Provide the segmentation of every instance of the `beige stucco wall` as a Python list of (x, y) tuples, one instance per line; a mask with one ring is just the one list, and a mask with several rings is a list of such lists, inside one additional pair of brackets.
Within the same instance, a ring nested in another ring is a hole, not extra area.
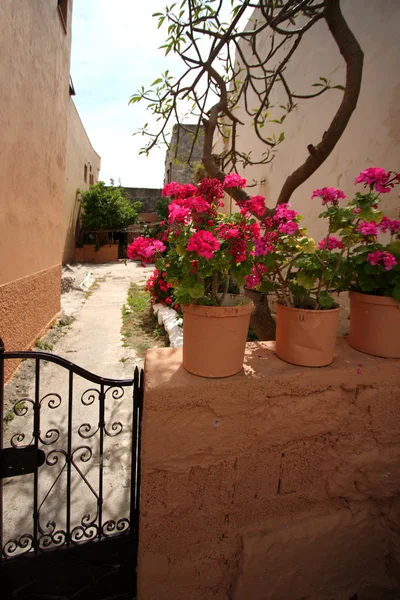
[[(400, 81), (399, 72), (400, 40), (398, 25), (400, 21), (400, 2), (396, 0), (342, 0), (343, 12), (362, 47), (365, 55), (365, 62), (361, 92), (358, 106), (344, 134), (333, 152), (317, 172), (294, 193), (291, 200), (295, 209), (305, 216), (304, 224), (309, 227), (310, 234), (320, 238), (324, 230), (324, 222), (316, 219), (320, 208), (320, 200), (310, 200), (313, 189), (328, 186), (340, 187), (351, 197), (355, 190), (354, 179), (360, 171), (370, 166), (377, 166), (400, 171)], [(308, 157), (307, 145), (318, 143), (340, 103), (343, 92), (332, 90), (316, 99), (298, 101), (298, 107), (286, 120), (283, 126), (271, 124), (268, 131), (277, 135), (284, 129), (286, 139), (278, 148), (277, 155), (270, 165), (250, 167), (243, 172), (249, 181), (257, 180), (259, 185), (247, 190), (252, 195), (261, 194), (266, 196), (268, 205), (273, 207), (286, 177)], [(344, 63), (324, 21), (319, 21), (305, 37), (289, 64), (286, 75), (292, 91), (302, 94), (318, 89), (310, 87), (321, 75), (331, 79), (332, 84), (344, 84), (345, 76)], [(254, 157), (266, 149), (255, 135), (242, 108), (237, 111), (237, 116), (246, 123), (245, 127), (239, 127), (238, 149), (252, 152)], [(400, 191), (386, 195), (385, 202), (390, 217), (395, 217), (400, 203)], [(286, 104), (286, 98), (280, 89), (278, 96), (274, 98), (275, 104)], [(256, 106), (256, 99), (250, 99), (249, 106)], [(222, 148), (219, 141), (215, 149)]]
[[(244, 372), (232, 377), (211, 380), (191, 375), (182, 368), (180, 349), (151, 349), (146, 356), (142, 436), (141, 503), (138, 569), (138, 600), (333, 600), (348, 600), (358, 593), (358, 600), (394, 597), (389, 590), (399, 589), (400, 529), (400, 361), (375, 358), (357, 352), (340, 340), (334, 364), (321, 370), (292, 366), (277, 359), (271, 342), (248, 344)], [(361, 362), (361, 375), (356, 371)]]
[[(101, 164), (100, 157), (93, 148), (86, 132), (72, 98), (71, 97), (69, 107), (66, 172), (65, 181), (63, 236), (63, 249), (62, 262), (66, 263), (74, 261), (76, 236), (76, 227), (79, 211), (79, 202), (77, 199), (77, 190), (88, 190), (90, 183), (90, 171), (93, 175), (93, 183), (97, 182)], [(85, 183), (84, 174), (85, 164), (87, 167), (87, 180)]]
[[(24, 348), (58, 311), (60, 302), (60, 266), (62, 254), (63, 214), (68, 118), (72, 4), (70, 0), (66, 33), (61, 21), (56, 0), (3, 0), (0, 4), (0, 128), (1, 135), (0, 166), (0, 334), (7, 348)], [(45, 290), (46, 298), (36, 292), (41, 289)]]

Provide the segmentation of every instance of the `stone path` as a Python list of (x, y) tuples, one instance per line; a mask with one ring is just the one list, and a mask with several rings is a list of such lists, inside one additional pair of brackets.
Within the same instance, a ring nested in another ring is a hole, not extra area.
[[(75, 289), (62, 296), (62, 311), (68, 316), (74, 316), (75, 320), (55, 344), (52, 352), (100, 376), (116, 379), (132, 378), (135, 365), (142, 366), (143, 360), (137, 358), (133, 349), (122, 346), (120, 329), (122, 324), (121, 311), (131, 283), (144, 284), (153, 267), (142, 268), (134, 263), (80, 266), (67, 274), (79, 282), (89, 269), (97, 282), (89, 295)], [(42, 502), (40, 525), (44, 534), (52, 535), (52, 544), (57, 539), (54, 534), (58, 530), (64, 530), (66, 523), (66, 469), (65, 456), (57, 450), (67, 450), (68, 390), (68, 371), (52, 363), (41, 365), (39, 395), (42, 400), (40, 415), (41, 437), (49, 446), (42, 445), (47, 454), (47, 462), (39, 469), (39, 506)], [(99, 435), (95, 434), (99, 420), (99, 404), (97, 386), (75, 375), (73, 382), (72, 443), (76, 468), (72, 468), (71, 503), (71, 523), (77, 534), (91, 535), (89, 524), (96, 517), (97, 507), (96, 495), (99, 482)], [(119, 431), (119, 425), (112, 429), (113, 423), (122, 423), (122, 434), (104, 438), (104, 490), (103, 497), (107, 498), (103, 521), (128, 516), (131, 444), (132, 388), (109, 390), (106, 396), (105, 423), (110, 434)], [(33, 488), (33, 476), (28, 475), (4, 481), (4, 542), (25, 532), (32, 533)], [(11, 438), (20, 445), (30, 442), (33, 426), (33, 410), (29, 399), (34, 398), (33, 370), (26, 360), (16, 378), (6, 386), (6, 402), (27, 399), (21, 406), (26, 415), (14, 418), (6, 429), (4, 445), (9, 446)], [(22, 433), (26, 438), (16, 437)]]

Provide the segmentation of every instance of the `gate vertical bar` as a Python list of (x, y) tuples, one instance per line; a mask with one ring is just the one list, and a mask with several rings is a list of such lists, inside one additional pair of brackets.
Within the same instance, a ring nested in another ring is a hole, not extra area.
[(73, 373), (70, 369), (69, 374), (68, 403), (68, 429), (67, 452), (67, 496), (66, 519), (66, 538), (67, 546), (69, 546), (71, 541), (71, 471), (72, 449), (72, 416), (73, 394)]
[(132, 444), (131, 467), (131, 482), (130, 505), (130, 533), (134, 538), (136, 535), (136, 498), (137, 476), (137, 459), (138, 455), (137, 440), (138, 414), (137, 416), (138, 408), (139, 369), (135, 366), (134, 375), (132, 417)]
[[(39, 398), (40, 390), (40, 359), (35, 357), (35, 391), (34, 414), (34, 425), (33, 429), (34, 445), (36, 452), (38, 451), (40, 431), (40, 396)], [(34, 473), (34, 496), (33, 519), (33, 547), (35, 555), (38, 551), (38, 527), (39, 523), (38, 502), (38, 466), (36, 462)]]
[[(0, 454), (3, 449), (3, 436), (4, 402), (4, 343), (0, 337)], [(0, 480), (0, 565), (1, 563), (3, 543), (3, 482), (1, 477)]]
[(105, 401), (104, 384), (101, 384), (100, 388), (99, 403), (99, 474), (99, 487), (98, 510), (98, 539), (101, 540), (102, 534), (102, 516), (103, 494), (103, 464), (104, 442), (105, 414)]

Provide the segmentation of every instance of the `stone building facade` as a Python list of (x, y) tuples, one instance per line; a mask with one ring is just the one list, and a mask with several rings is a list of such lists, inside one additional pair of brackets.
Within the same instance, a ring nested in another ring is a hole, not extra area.
[(195, 124), (175, 125), (173, 129), (170, 147), (167, 152), (165, 164), (165, 170), (164, 183), (175, 181), (181, 184), (193, 182), (194, 176), (201, 162), (203, 147), (203, 143), (204, 133), (202, 128), (194, 146), (192, 154), (189, 161), (189, 157), (193, 142), (194, 135), (198, 126)]
[(141, 188), (123, 187), (123, 189), (132, 203), (140, 201), (142, 204), (141, 213), (155, 213), (158, 200), (162, 197), (162, 190), (153, 188)]

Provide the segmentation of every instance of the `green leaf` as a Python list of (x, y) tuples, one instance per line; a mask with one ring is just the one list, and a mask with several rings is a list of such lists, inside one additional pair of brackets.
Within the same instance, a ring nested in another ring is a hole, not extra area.
[(162, 82), (162, 78), (159, 78), (155, 80), (151, 85), (152, 86), (156, 85)]
[(304, 272), (299, 272), (301, 273), (298, 273), (295, 281), (297, 285), (306, 289), (307, 290), (311, 290), (314, 286), (314, 280), (312, 276)]
[(273, 290), (274, 287), (272, 282), (268, 281), (263, 281), (261, 285), (258, 287), (259, 291), (263, 293), (267, 293)]
[(387, 250), (392, 253), (396, 254), (400, 254), (400, 240), (394, 240), (388, 245)]
[(334, 301), (331, 295), (326, 291), (321, 291), (317, 300), (321, 306), (322, 307), (328, 309), (333, 307), (334, 303)]
[(394, 288), (392, 294), (392, 295), (394, 299), (400, 302), (400, 283), (398, 283)]
[(204, 285), (200, 283), (196, 283), (194, 286), (189, 289), (189, 293), (192, 298), (197, 299), (203, 296), (205, 291), (204, 289)]
[(161, 258), (157, 258), (156, 262), (155, 263), (155, 267), (158, 271), (162, 271), (164, 268), (164, 260)]

